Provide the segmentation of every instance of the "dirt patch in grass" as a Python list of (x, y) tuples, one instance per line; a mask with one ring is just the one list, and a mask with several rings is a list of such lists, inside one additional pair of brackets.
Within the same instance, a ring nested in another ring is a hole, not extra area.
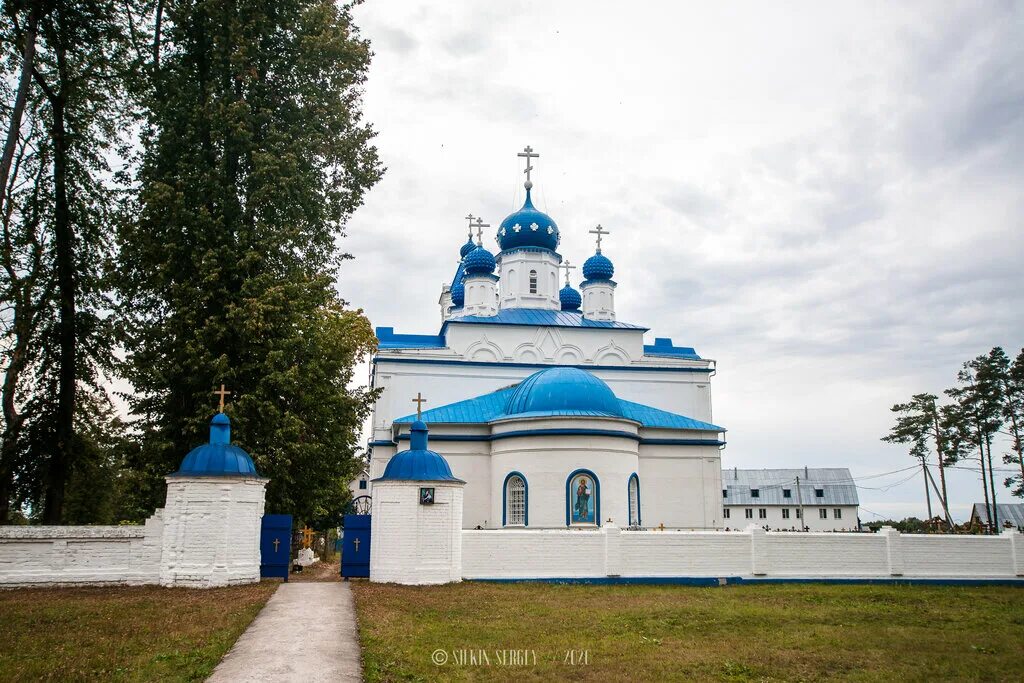
[(554, 680), (614, 681), (709, 680), (736, 681), (785, 680), (1021, 680), (1024, 674), (1024, 589), (1001, 587), (814, 585), (774, 585), (701, 588), (678, 586), (611, 586), (467, 583), (436, 587), (407, 587), (354, 582), (366, 678), (370, 681), (443, 680)]
[(277, 588), (276, 581), (252, 585), (206, 590), (152, 587), (68, 588), (0, 590), (0, 681), (57, 680), (152, 681), (185, 681), (204, 680)]

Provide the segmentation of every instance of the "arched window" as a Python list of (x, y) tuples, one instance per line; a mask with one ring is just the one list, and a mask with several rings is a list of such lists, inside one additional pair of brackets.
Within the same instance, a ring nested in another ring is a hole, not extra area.
[(635, 473), (630, 476), (628, 483), (629, 526), (641, 526), (640, 509), (640, 492), (638, 476)]
[(503, 492), (504, 505), (503, 514), (503, 526), (528, 526), (528, 491), (525, 477), (516, 471), (506, 475)]
[(599, 526), (601, 522), (600, 497), (600, 483), (595, 474), (589, 470), (579, 469), (571, 473), (566, 481), (566, 526), (586, 526), (590, 525)]
[(538, 290), (538, 276), (536, 270), (531, 270), (529, 274), (529, 292), (532, 294), (536, 294)]

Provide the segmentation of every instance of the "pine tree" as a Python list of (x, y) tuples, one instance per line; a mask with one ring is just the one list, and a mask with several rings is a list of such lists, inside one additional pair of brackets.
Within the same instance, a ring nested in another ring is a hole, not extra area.
[(360, 95), (371, 53), (352, 22), (349, 10), (328, 0), (284, 0), (277, 2), (202, 0), (166, 4), (155, 41), (136, 217), (121, 229), (121, 330), (129, 353), (126, 372), (136, 391), (129, 398), (143, 436), (142, 448), (128, 460), (139, 475), (142, 510), (162, 501), (163, 476), (175, 469), (188, 449), (205, 440), (214, 402), (211, 392), (223, 381), (233, 393), (228, 407), (235, 441), (251, 453), (261, 474), (269, 477), (268, 511), (292, 512), (305, 522), (336, 521), (348, 495), (346, 484), (356, 471), (356, 441), (373, 394), (348, 388), (355, 364), (376, 344), (371, 327), (361, 312), (347, 309), (334, 290), (334, 279), (344, 256), (336, 246), (346, 221), (382, 173), (369, 126), (361, 121)]
[(914, 395), (909, 403), (892, 405), (891, 411), (897, 414), (896, 423), (882, 440), (891, 443), (911, 444), (910, 454), (921, 462), (925, 480), (925, 487), (929, 518), (932, 514), (929, 490), (929, 476), (927, 468), (927, 458), (932, 449), (929, 442), (934, 444), (939, 469), (941, 490), (940, 501), (948, 523), (953, 523), (949, 512), (945, 473), (945, 469), (957, 461), (957, 453), (949, 447), (951, 438), (948, 423), (944, 420), (935, 395), (925, 393)]
[(1002, 409), (1004, 424), (1009, 430), (1012, 452), (1003, 456), (1004, 464), (1018, 465), (1021, 474), (1009, 477), (1004, 480), (1004, 485), (1011, 489), (1012, 495), (1024, 498), (1024, 348), (1012, 363), (1001, 347), (995, 347), (990, 351), (987, 361), (987, 365), (994, 379)]

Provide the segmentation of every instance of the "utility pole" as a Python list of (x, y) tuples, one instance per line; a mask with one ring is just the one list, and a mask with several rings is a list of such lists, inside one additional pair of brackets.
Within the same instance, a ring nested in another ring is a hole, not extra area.
[(925, 458), (921, 456), (922, 467), (924, 475), (924, 482), (927, 504), (928, 520), (931, 520), (933, 516), (930, 498), (930, 491), (928, 483), (929, 474), (927, 468)]
[(796, 486), (798, 497), (798, 502), (800, 514), (801, 527), (801, 531), (808, 530), (805, 522), (804, 509), (802, 501), (802, 494), (800, 486), (800, 481), (799, 476), (796, 476)]
[(932, 487), (936, 492), (936, 494), (939, 499), (945, 513), (947, 522), (951, 531), (953, 530), (954, 526), (952, 518), (949, 512), (948, 505), (945, 499), (942, 495), (934, 479), (929, 470), (926, 469), (927, 480), (930, 480)]

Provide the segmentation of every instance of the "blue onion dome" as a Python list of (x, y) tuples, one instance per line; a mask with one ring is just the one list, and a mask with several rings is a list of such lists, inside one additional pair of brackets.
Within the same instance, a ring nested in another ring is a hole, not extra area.
[(473, 242), (471, 235), (466, 243), (461, 246), (460, 253), (460, 257), (464, 258), (478, 246)]
[(465, 293), (463, 282), (459, 281), (456, 285), (452, 287), (450, 291), (452, 302), (455, 307), (461, 307), (464, 305)]
[(561, 310), (566, 311), (576, 311), (581, 307), (582, 301), (580, 293), (569, 285), (567, 283), (559, 292), (559, 297), (561, 305)]
[(251, 458), (244, 450), (230, 443), (230, 420), (226, 414), (218, 413), (211, 421), (209, 442), (194, 449), (186, 455), (178, 471), (174, 472), (171, 476), (234, 476), (252, 478), (260, 478)]
[(610, 280), (614, 273), (614, 267), (611, 261), (599, 252), (586, 260), (582, 268), (583, 275), (588, 280)]
[(563, 367), (554, 367), (534, 373), (521, 382), (509, 398), (505, 411), (509, 416), (523, 413), (581, 411), (613, 416), (622, 416), (618, 399), (605, 382), (588, 372), (577, 368)]
[(536, 209), (532, 203), (531, 190), (527, 189), (525, 202), (523, 207), (503, 220), (498, 231), (497, 238), (502, 250), (507, 250), (519, 247), (535, 247), (553, 250), (558, 246), (560, 239), (558, 228), (554, 221), (546, 214)]
[(444, 457), (428, 448), (428, 430), (426, 424), (417, 419), (411, 426), (409, 449), (395, 454), (389, 461), (382, 476), (377, 480), (438, 481), (464, 482), (453, 475), (449, 465)]
[(467, 275), (488, 274), (492, 274), (496, 268), (496, 263), (492, 254), (481, 246), (477, 246), (464, 258), (463, 265), (464, 270)]

